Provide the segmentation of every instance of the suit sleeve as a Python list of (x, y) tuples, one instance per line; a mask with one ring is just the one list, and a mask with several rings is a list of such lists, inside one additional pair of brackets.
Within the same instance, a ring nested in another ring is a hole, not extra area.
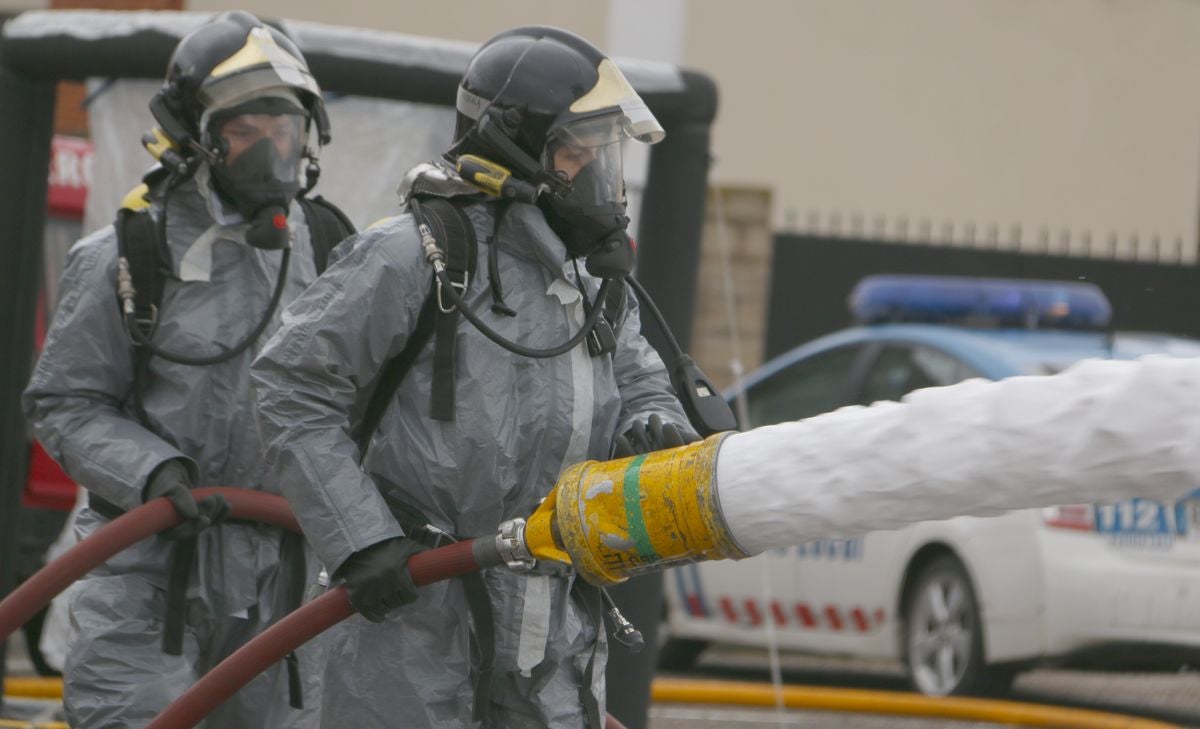
[(359, 466), (358, 450), (349, 433), (359, 391), (373, 382), (385, 363), (403, 349), (431, 286), (431, 270), (421, 257), (415, 230), (407, 216), (389, 225), (365, 232), (340, 247), (340, 258), (284, 312), (283, 323), (252, 366), (260, 427), (273, 480), (289, 501), (303, 529), (325, 566), (334, 572), (350, 554), (383, 540), (404, 535), (375, 484)]
[(138, 422), (123, 406), (133, 386), (133, 365), (130, 342), (120, 317), (115, 290), (116, 236), (110, 227), (76, 244), (70, 252), (60, 285), (61, 296), (53, 322), (23, 399), (23, 409), (38, 439), (72, 479), (104, 499), (126, 510), (142, 504), (142, 491), (149, 475), (167, 459), (183, 459), (195, 477), (196, 465), (179, 450)]
[(614, 372), (623, 403), (617, 433), (623, 433), (638, 421), (644, 421), (654, 414), (688, 432), (692, 429), (671, 385), (665, 366), (660, 356), (642, 335), (639, 310), (636, 298), (630, 288), (626, 286), (626, 303), (624, 319), (620, 324), (613, 362)]

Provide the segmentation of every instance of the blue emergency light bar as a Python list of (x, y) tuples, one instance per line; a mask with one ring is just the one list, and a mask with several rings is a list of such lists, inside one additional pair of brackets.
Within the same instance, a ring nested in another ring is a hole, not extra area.
[(856, 320), (864, 324), (891, 322), (917, 322), (1002, 327), (1040, 328), (1103, 331), (1111, 321), (1111, 305), (1099, 287), (1088, 282), (905, 275), (874, 275), (863, 278), (856, 286), (849, 297), (849, 307)]

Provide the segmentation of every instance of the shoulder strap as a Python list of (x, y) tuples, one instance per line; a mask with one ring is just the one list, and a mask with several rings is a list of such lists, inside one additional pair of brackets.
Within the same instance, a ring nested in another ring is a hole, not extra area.
[(351, 436), (358, 447), (360, 460), (365, 457), (369, 444), (383, 417), (394, 398), (400, 384), (433, 334), (434, 330), (434, 314), (436, 307), (436, 294), (431, 294), (425, 301), (414, 329), (409, 335), (406, 345), (402, 351), (386, 363), (369, 398), (363, 416), (357, 425), (351, 429)]
[[(409, 335), (404, 349), (385, 364), (370, 396), (359, 424), (352, 431), (352, 436), (359, 448), (360, 458), (365, 457), (367, 447), (392, 401), (399, 386), (430, 339), (436, 335), (431, 403), (431, 418), (452, 421), (454, 409), (454, 369), (456, 354), (458, 309), (445, 306), (439, 294), (439, 285), (435, 277), (433, 289), (425, 301), (415, 327)], [(441, 198), (428, 198), (417, 202), (418, 213), (445, 251), (449, 275), (461, 295), (465, 293), (476, 271), (477, 243), (474, 228), (461, 209), (451, 201)]]
[(148, 211), (122, 208), (118, 213), (115, 229), (117, 234), (118, 254), (128, 265), (135, 290), (134, 299), (136, 323), (143, 332), (149, 336), (157, 322), (157, 311), (163, 296), (162, 263), (160, 259), (157, 226)]
[[(445, 251), (447, 272), (459, 295), (464, 296), (475, 273), (477, 258), (477, 241), (474, 228), (460, 207), (446, 198), (430, 198), (419, 203), (419, 209), (424, 221)], [(433, 357), (430, 415), (435, 420), (450, 421), (454, 420), (455, 382), (455, 370), (457, 354), (457, 332), (459, 315), (457, 309), (442, 299), (440, 281), (435, 281), (434, 295), (437, 299), (437, 310), (435, 316), (435, 347)]]
[[(148, 340), (152, 336), (156, 326), (164, 288), (164, 262), (161, 257), (157, 226), (147, 208), (134, 209), (124, 206), (118, 213), (115, 226), (119, 257), (128, 266), (134, 289), (134, 324)], [(144, 424), (147, 420), (142, 401), (142, 396), (152, 354), (146, 347), (140, 346), (132, 336), (134, 369), (131, 395), (132, 405), (137, 416)], [(116, 303), (120, 312), (120, 299)]]
[(357, 232), (350, 220), (338, 207), (321, 196), (296, 198), (304, 212), (309, 230), (314, 260), (318, 274), (324, 271), (328, 261), (329, 252), (339, 243)]

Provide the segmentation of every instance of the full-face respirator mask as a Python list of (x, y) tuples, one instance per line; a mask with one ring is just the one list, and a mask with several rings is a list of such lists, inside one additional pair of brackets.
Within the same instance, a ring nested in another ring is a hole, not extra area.
[(245, 237), (248, 244), (261, 249), (280, 249), (289, 246), (287, 219), (288, 206), (301, 190), (301, 166), (306, 146), (306, 118), (301, 108), (283, 98), (263, 98), (214, 114), (207, 122), (204, 143), (211, 154), (209, 165), (215, 189), (223, 198), (234, 206), (249, 225)]
[(563, 242), (571, 258), (583, 258), (590, 273), (602, 277), (627, 274), (632, 271), (633, 252), (627, 231), (629, 222), (622, 165), (621, 141), (627, 137), (622, 128), (620, 114), (610, 113), (598, 117), (576, 121), (551, 130), (541, 161), (543, 169), (567, 185), (549, 189), (538, 197), (538, 204), (551, 228)]

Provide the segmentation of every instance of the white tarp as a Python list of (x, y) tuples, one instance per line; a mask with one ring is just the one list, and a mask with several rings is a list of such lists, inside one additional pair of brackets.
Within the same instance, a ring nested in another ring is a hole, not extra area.
[[(357, 97), (337, 97), (326, 100), (334, 141), (321, 152), (321, 179), (313, 194), (322, 194), (343, 209), (359, 229), (400, 211), (395, 191), (405, 171), (418, 163), (436, 157), (449, 146), (454, 127), (454, 111), (448, 107)], [(149, 100), (162, 84), (156, 81), (126, 80), (113, 82), (95, 81), (89, 83), (89, 121), (95, 148), (93, 184), (87, 200), (84, 223), (85, 233), (111, 223), (124, 195), (136, 185), (154, 162), (139, 142), (143, 134), (156, 125), (148, 109)]]

